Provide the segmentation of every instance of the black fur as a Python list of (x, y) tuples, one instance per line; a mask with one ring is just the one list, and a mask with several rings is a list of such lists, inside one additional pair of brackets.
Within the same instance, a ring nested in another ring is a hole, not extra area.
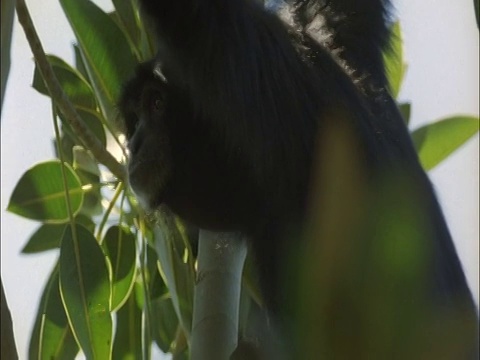
[(320, 21), (324, 28), (328, 30), (330, 35), (324, 44), (330, 52), (338, 52), (338, 56), (345, 61), (355, 72), (355, 77), (370, 76), (382, 87), (387, 84), (383, 64), (382, 51), (386, 49), (390, 36), (389, 27), (390, 0), (364, 0), (360, 1), (350, 0), (292, 0), (292, 5), (296, 7), (295, 13), (299, 23), (305, 30), (310, 26), (314, 27), (319, 25), (314, 20)]
[[(420, 165), (406, 128), (393, 99), (389, 96), (381, 52), (389, 45), (388, 16), (390, 5), (386, 0), (332, 0), (290, 1), (295, 25), (288, 26), (254, 0), (142, 0), (145, 12), (156, 25), (160, 51), (157, 59), (140, 67), (136, 78), (126, 86), (121, 102), (121, 109), (125, 117), (131, 152), (130, 177), (132, 187), (147, 208), (155, 208), (163, 202), (183, 218), (202, 228), (243, 231), (252, 237), (251, 246), (257, 259), (262, 287), (267, 304), (274, 313), (281, 313), (285, 295), (280, 274), (285, 263), (286, 233), (298, 230), (305, 218), (316, 143), (325, 123), (332, 114), (340, 114), (353, 129), (358, 145), (357, 152), (371, 180), (381, 173), (402, 171), (420, 189), (428, 211), (426, 223), (433, 229), (435, 277), (432, 281), (435, 297), (448, 306), (460, 297), (475, 318), (474, 305), (448, 230), (430, 184)], [(331, 35), (319, 40), (318, 24)], [(153, 68), (160, 64), (162, 75), (154, 75)]]

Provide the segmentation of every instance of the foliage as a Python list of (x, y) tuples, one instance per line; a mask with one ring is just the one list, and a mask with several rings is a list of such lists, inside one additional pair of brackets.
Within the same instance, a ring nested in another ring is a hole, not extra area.
[[(60, 253), (43, 293), (30, 343), (29, 356), (36, 359), (74, 359), (80, 348), (89, 359), (149, 359), (151, 343), (156, 343), (162, 351), (172, 353), (175, 358), (185, 358), (192, 321), (193, 288), (195, 281), (195, 238), (183, 222), (166, 211), (152, 219), (145, 217), (128, 187), (97, 162), (61, 114), (61, 131), (55, 140), (59, 159), (37, 164), (26, 172), (19, 181), (10, 200), (8, 210), (20, 216), (39, 221), (39, 226), (22, 251), (31, 254), (54, 249)], [(115, 11), (107, 14), (88, 0), (60, 0), (61, 4), (77, 39), (74, 67), (54, 56), (47, 57), (63, 90), (88, 128), (102, 144), (115, 148), (115, 156), (122, 162), (126, 162), (121, 135), (117, 128), (115, 103), (123, 82), (131, 75), (135, 63), (151, 58), (155, 52), (154, 42), (140, 20), (135, 2), (114, 0)], [(411, 133), (426, 170), (434, 167), (478, 132), (478, 119), (460, 116), (427, 125)], [(394, 52), (385, 55), (392, 93), (398, 95), (406, 69), (403, 57), (399, 23), (394, 26)], [(40, 73), (36, 68), (32, 85), (39, 93), (50, 96)], [(400, 107), (407, 123), (410, 116), (410, 103), (404, 103)], [(242, 297), (242, 302), (255, 306), (248, 290)]]

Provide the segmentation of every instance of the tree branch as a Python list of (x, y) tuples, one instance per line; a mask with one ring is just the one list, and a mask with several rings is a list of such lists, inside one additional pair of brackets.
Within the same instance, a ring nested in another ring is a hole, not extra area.
[(63, 91), (46, 57), (43, 47), (37, 34), (28, 10), (24, 0), (17, 0), (16, 4), (16, 8), (19, 21), (23, 28), (38, 67), (51, 96), (69, 124), (73, 128), (85, 147), (92, 152), (93, 156), (101, 163), (107, 167), (118, 179), (123, 181), (126, 177), (124, 168), (106, 149), (85, 124)]
[(243, 268), (247, 252), (246, 241), (240, 233), (224, 233), (201, 230), (199, 240), (197, 279), (195, 289), (191, 341), (191, 358), (197, 360), (214, 360), (229, 359), (237, 346), (241, 284)]

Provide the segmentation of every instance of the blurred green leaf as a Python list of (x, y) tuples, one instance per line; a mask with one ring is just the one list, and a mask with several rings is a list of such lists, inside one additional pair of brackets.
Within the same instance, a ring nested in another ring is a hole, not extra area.
[(71, 228), (66, 229), (62, 241), (60, 255), (60, 289), (64, 306), (68, 315), (70, 325), (87, 359), (98, 360), (110, 359), (112, 350), (112, 321), (109, 309), (111, 292), (108, 272), (104, 254), (92, 233), (81, 225), (76, 225), (74, 234)]
[(415, 130), (412, 134), (412, 138), (422, 164), (425, 170), (429, 170), (433, 168), (461, 146), (479, 131), (479, 118), (468, 116), (453, 116), (427, 125)]
[(112, 272), (112, 284), (111, 309), (113, 311), (121, 307), (128, 297), (134, 285), (136, 270), (136, 240), (134, 235), (126, 227), (112, 226), (107, 231), (103, 240), (102, 245), (110, 261)]
[(130, 47), (122, 31), (114, 21), (96, 5), (88, 0), (59, 0), (78, 41), (82, 58), (103, 113), (107, 119), (115, 119), (115, 105), (124, 82), (132, 76), (136, 62)]
[(60, 359), (64, 360), (75, 359), (79, 349), (69, 325), (61, 299), (59, 288), (59, 275), (57, 264), (50, 277), (42, 295), (39, 308), (30, 341), (29, 350), (29, 359), (47, 360), (54, 359)]
[[(33, 167), (24, 174), (17, 184), (12, 194), (7, 210), (23, 217), (35, 220), (52, 223), (63, 223), (68, 221), (69, 217), (65, 197), (65, 193), (60, 162), (55, 160), (38, 164)], [(80, 180), (71, 167), (65, 163), (65, 172), (70, 198), (71, 209), (75, 216), (82, 206), (84, 192)]]
[(387, 76), (391, 93), (394, 98), (397, 98), (407, 69), (407, 65), (404, 61), (402, 33), (399, 21), (396, 21), (392, 27), (390, 46), (384, 53), (384, 59)]
[[(424, 216), (429, 211), (430, 199), (425, 200), (424, 188), (420, 186), (416, 177), (400, 168), (391, 167), (378, 171), (374, 178), (368, 177), (369, 170), (355, 149), (355, 132), (345, 131), (346, 127), (337, 124), (325, 129), (320, 141), (326, 150), (318, 162), (316, 190), (309, 201), (315, 206), (309, 217), (305, 233), (307, 237), (300, 247), (294, 244), (285, 251), (285, 255), (294, 257), (289, 273), (285, 272), (282, 279), (291, 290), (284, 297), (294, 297), (292, 307), (297, 321), (291, 332), (296, 339), (298, 352), (294, 358), (303, 359), (330, 358), (347, 359), (407, 359), (420, 358), (437, 359), (442, 357), (430, 356), (439, 348), (446, 348), (442, 342), (435, 342), (452, 331), (437, 321), (453, 309), (432, 304), (430, 285), (436, 275), (433, 271), (431, 254), (438, 250), (438, 240), (429, 218)], [(418, 341), (426, 334), (432, 341)], [(446, 355), (447, 359), (459, 359), (464, 357), (453, 357)], [(298, 278), (292, 269), (299, 270)], [(435, 337), (438, 329), (441, 337)], [(459, 315), (463, 309), (453, 315)]]

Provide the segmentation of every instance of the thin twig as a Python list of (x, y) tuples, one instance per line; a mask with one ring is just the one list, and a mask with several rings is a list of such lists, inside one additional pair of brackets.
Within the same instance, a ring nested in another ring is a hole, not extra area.
[(125, 178), (125, 169), (106, 149), (102, 144), (85, 124), (63, 91), (46, 57), (43, 47), (37, 34), (28, 10), (24, 0), (17, 0), (16, 5), (17, 14), (19, 21), (23, 28), (37, 65), (39, 69), (51, 96), (69, 124), (73, 128), (85, 147), (91, 151), (96, 160), (106, 166), (118, 179), (123, 181)]

